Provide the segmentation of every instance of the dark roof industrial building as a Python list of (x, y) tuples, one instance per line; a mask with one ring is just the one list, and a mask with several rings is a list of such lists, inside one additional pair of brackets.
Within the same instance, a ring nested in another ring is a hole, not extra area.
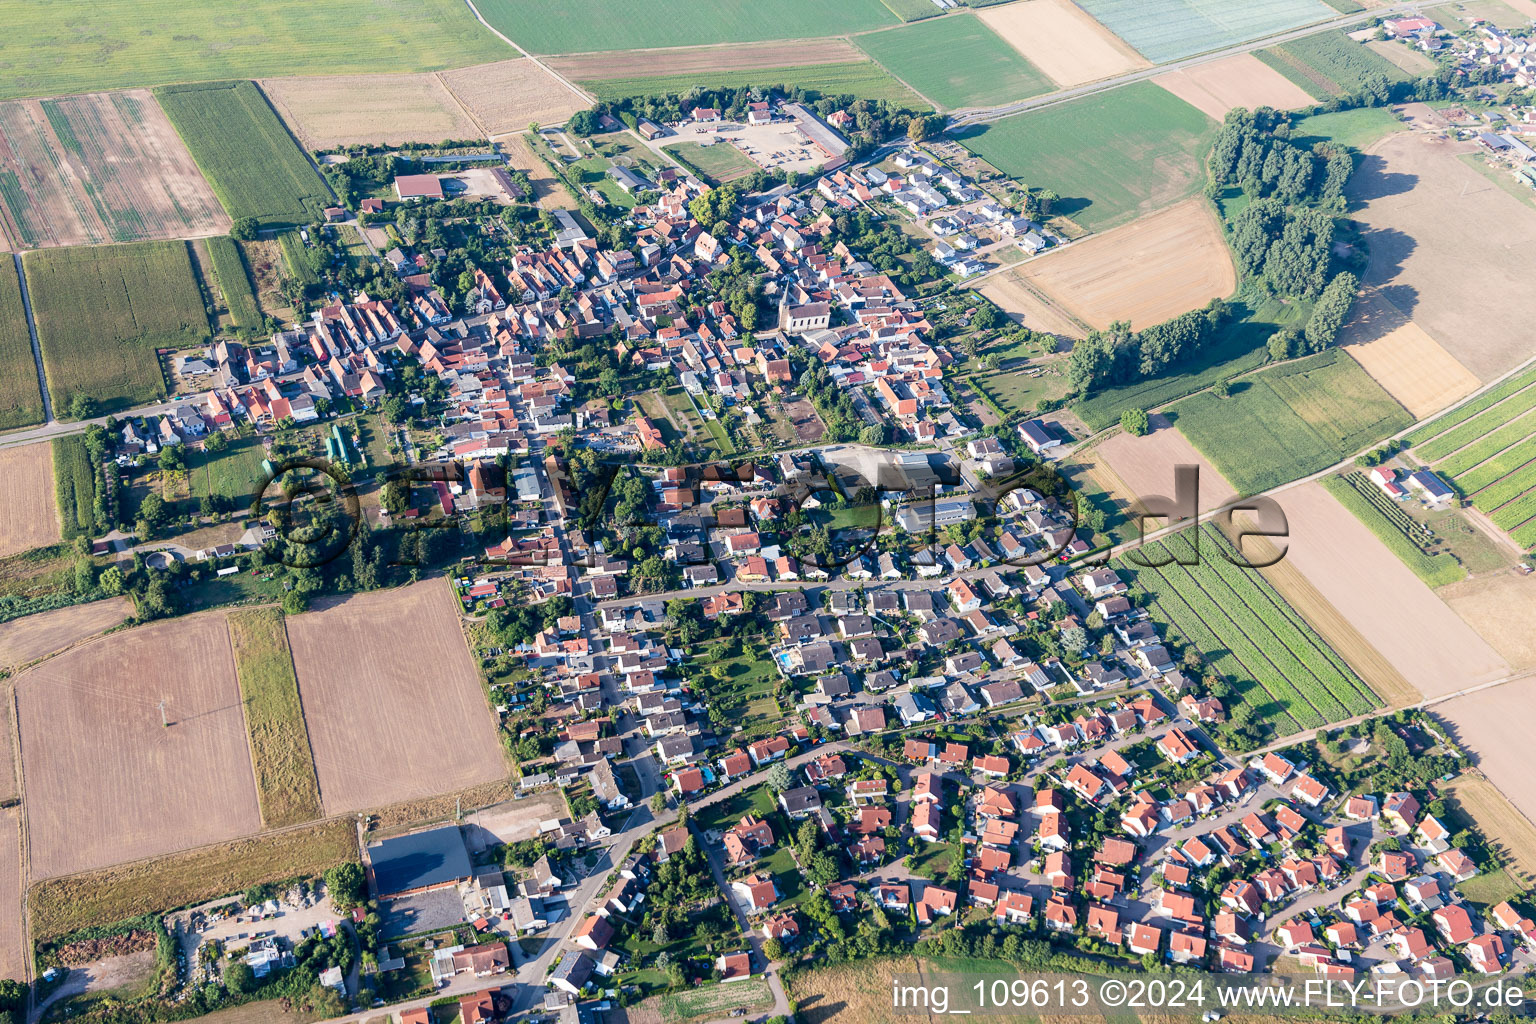
[(383, 840), (369, 847), (369, 875), (375, 895), (382, 898), (431, 889), (467, 881), (474, 872), (461, 832), (457, 824), (440, 827)]

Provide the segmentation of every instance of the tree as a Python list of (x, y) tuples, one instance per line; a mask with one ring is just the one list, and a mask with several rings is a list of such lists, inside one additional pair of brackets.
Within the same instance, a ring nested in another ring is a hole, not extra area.
[(1346, 271), (1339, 274), (1325, 287), (1303, 331), (1309, 352), (1320, 352), (1333, 343), (1354, 301), (1358, 280), (1355, 275)]
[(115, 566), (110, 566), (101, 573), (98, 581), (98, 585), (102, 592), (108, 595), (115, 595), (123, 593), (124, 581), (122, 570)]
[(340, 911), (348, 911), (361, 904), (365, 896), (365, 880), (361, 865), (354, 861), (347, 861), (332, 867), (325, 872), (324, 879), (327, 890), (336, 909)]
[(1150, 430), (1149, 416), (1145, 409), (1133, 408), (1122, 412), (1120, 422), (1123, 429), (1134, 436), (1145, 436)]
[(767, 773), (767, 783), (774, 792), (782, 792), (790, 788), (792, 781), (790, 769), (786, 764), (780, 762), (773, 765)]
[(1215, 397), (1224, 399), (1230, 397), (1231, 391), (1229, 381), (1223, 379), (1215, 383), (1211, 389), (1212, 393)]
[(770, 962), (779, 962), (784, 958), (785, 952), (782, 942), (777, 938), (771, 937), (763, 943), (762, 950), (764, 957)]
[(204, 443), (207, 450), (214, 452), (221, 452), (227, 449), (229, 443), (226, 435), (221, 431), (214, 431), (207, 438)]
[(234, 220), (230, 232), (231, 237), (240, 240), (249, 241), (257, 238), (259, 230), (259, 221), (254, 217), (243, 217)]
[(137, 517), (136, 530), (141, 541), (150, 538), (170, 520), (170, 509), (159, 494), (151, 492), (141, 500)]
[(256, 979), (252, 968), (241, 960), (232, 960), (225, 968), (223, 974), (224, 986), (232, 992), (243, 994), (248, 994), (256, 988)]
[(68, 414), (71, 419), (80, 420), (94, 418), (98, 413), (98, 405), (94, 399), (84, 394), (78, 393), (71, 398), (68, 408)]
[(885, 443), (885, 430), (882, 424), (870, 424), (861, 429), (859, 436), (860, 443), (870, 446), (878, 446)]

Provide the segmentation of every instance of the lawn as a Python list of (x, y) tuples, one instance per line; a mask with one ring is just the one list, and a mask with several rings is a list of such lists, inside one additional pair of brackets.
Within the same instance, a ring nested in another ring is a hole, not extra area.
[(1195, 194), (1204, 185), (1203, 157), (1214, 136), (1216, 125), (1209, 117), (1157, 85), (1144, 81), (1038, 111), (1012, 116), (992, 124), (966, 129), (957, 135), (969, 149), (1008, 175), (1060, 194), (1055, 210), (1090, 230), (1102, 230)]
[(259, 329), (263, 324), (250, 278), (239, 248), (230, 237), (207, 238), (206, 243), (215, 276), (226, 306), (236, 326), (248, 330)]
[(246, 80), (166, 87), (156, 90), (158, 100), (229, 215), (234, 218), (254, 217), (265, 227), (284, 227), (319, 221), (322, 209), (335, 201), (332, 193), (255, 84)]
[(477, 5), (488, 23), (533, 53), (550, 54), (834, 36), (897, 24), (899, 19), (879, 0), (841, 0), (834, 4), (817, 0), (763, 0), (755, 4), (722, 4), (712, 0), (629, 0), (617, 5), (608, 0), (548, 0), (534, 5), (521, 0), (481, 0)]
[(1060, 398), (1066, 391), (1065, 379), (1060, 375), (1042, 373), (1034, 377), (1022, 372), (999, 371), (983, 375), (971, 376), (968, 380), (972, 387), (982, 391), (1001, 407), (1009, 416), (1016, 416), (1038, 408), (1042, 400)]
[(274, 608), (236, 610), (229, 615), (228, 625), (245, 713), (264, 826), (277, 829), (319, 817), (321, 812), (318, 788), (282, 611)]
[(107, 924), (144, 914), (193, 904), (246, 890), (254, 885), (322, 874), (327, 868), (359, 857), (355, 824), (350, 819), (337, 819), (263, 836), (242, 839), (164, 857), (40, 882), (31, 887), (29, 900), (33, 940), (42, 942), (90, 926)]
[(52, 400), (58, 413), (67, 412), (71, 398), (80, 394), (96, 400), (106, 413), (164, 398), (166, 389), (156, 349), (188, 347), (205, 343), (211, 334), (201, 291), (194, 277), (186, 241), (155, 241), (109, 246), (37, 250), (25, 254), (24, 265)]
[(1412, 416), (1394, 400), (1352, 359), (1336, 349), (1234, 382), (1228, 399), (1205, 391), (1176, 403), (1168, 414), (1182, 432), (1241, 493), (1257, 493), (1326, 468), (1412, 423)]
[(503, 42), (477, 24), (463, 0), (265, 0), (252, 4), (211, 4), (203, 0), (108, 0), (79, 4), (7, 0), (3, 5), (7, 30), (6, 73), (0, 81), (0, 99), (55, 95), (213, 79), (330, 73), (429, 71), (496, 61), (512, 55)]
[(1455, 887), (1466, 900), (1483, 908), (1490, 908), (1504, 901), (1521, 897), (1524, 887), (1518, 882), (1503, 868), (1495, 868), (1494, 870), (1481, 873), (1463, 882), (1456, 883)]
[(867, 34), (856, 38), (857, 45), (902, 80), (942, 108), (951, 109), (1002, 104), (1055, 90), (1055, 84), (977, 18), (970, 14), (914, 23), (897, 29)]
[(741, 70), (702, 71), (679, 75), (626, 78), (580, 82), (582, 86), (602, 100), (614, 100), (628, 97), (685, 94), (695, 87), (714, 91), (730, 89), (788, 87), (826, 95), (852, 95), (861, 99), (884, 100), (909, 109), (926, 109), (927, 105), (910, 89), (873, 62), (857, 62), (760, 68)]
[(0, 431), (43, 422), (43, 410), (34, 358), (14, 260), (0, 256), (6, 265), (0, 268)]
[(731, 144), (722, 142), (707, 146), (692, 142), (685, 142), (667, 148), (667, 152), (712, 186), (752, 174), (758, 167), (752, 160)]
[(1172, 372), (1123, 386), (1103, 390), (1078, 403), (1073, 409), (1091, 429), (1100, 430), (1116, 423), (1124, 410), (1134, 408), (1151, 409), (1186, 396), (1218, 382), (1258, 368), (1269, 359), (1265, 344), (1268, 338), (1278, 327), (1304, 319), (1308, 308), (1305, 304), (1285, 303), (1275, 299), (1246, 296), (1241, 293), (1232, 302), (1234, 313), (1233, 321), (1221, 338), (1201, 351), (1195, 358), (1172, 368)]
[[(1222, 555), (1233, 549), (1213, 525), (1198, 528), (1201, 548), (1198, 564), (1186, 567), (1173, 561), (1169, 549), (1159, 541), (1145, 547), (1143, 560), (1132, 555), (1115, 562), (1118, 571), (1131, 575), (1156, 605), (1154, 616), (1170, 622), (1182, 637), (1196, 646), (1215, 669), (1229, 678), (1259, 719), (1273, 722), (1281, 736), (1295, 728), (1309, 728), (1369, 711), (1382, 702), (1256, 570), (1238, 568)], [(1154, 568), (1140, 565), (1140, 561), (1166, 561), (1170, 563)]]
[(1199, 53), (1215, 50), (1338, 16), (1336, 11), (1321, 0), (1225, 0), (1218, 4), (1203, 0), (1079, 0), (1079, 5), (1154, 63), (1162, 63)]
[(1322, 141), (1334, 142), (1360, 151), (1372, 143), (1394, 132), (1405, 130), (1405, 126), (1388, 109), (1377, 107), (1366, 107), (1352, 110), (1320, 114), (1301, 118), (1292, 123), (1292, 140), (1294, 144), (1309, 149), (1316, 143)]
[(1379, 55), (1352, 40), (1341, 30), (1330, 30), (1255, 52), (1258, 57), (1301, 88), (1319, 99), (1359, 91), (1366, 83), (1366, 75), (1381, 75), (1389, 82), (1407, 81), (1411, 76)]

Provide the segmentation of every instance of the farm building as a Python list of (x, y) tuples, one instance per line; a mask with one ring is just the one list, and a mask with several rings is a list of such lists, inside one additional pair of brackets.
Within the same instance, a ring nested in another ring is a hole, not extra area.
[(368, 874), (373, 892), (380, 898), (392, 897), (454, 885), (469, 880), (473, 871), (461, 831), (456, 824), (439, 827), (383, 840), (368, 847)]
[(1059, 439), (1051, 435), (1040, 420), (1031, 420), (1021, 424), (1018, 428), (1019, 433), (1024, 441), (1034, 453), (1039, 454), (1049, 449), (1057, 447), (1062, 443)]
[(1425, 500), (1431, 503), (1437, 503), (1450, 500), (1454, 495), (1454, 491), (1435, 474), (1426, 469), (1411, 473), (1407, 478), (1407, 482), (1410, 488), (1422, 494)]
[(405, 175), (396, 177), (394, 185), (398, 197), (403, 201), (415, 201), (423, 199), (442, 200), (444, 196), (441, 180), (435, 175), (423, 174)]

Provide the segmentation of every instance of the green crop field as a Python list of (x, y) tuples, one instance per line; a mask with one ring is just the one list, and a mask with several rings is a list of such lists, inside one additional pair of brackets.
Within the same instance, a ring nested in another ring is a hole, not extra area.
[(88, 4), (7, 0), (1, 4), (7, 33), (5, 75), (0, 78), (0, 99), (68, 94), (201, 80), (327, 73), (429, 71), (484, 63), (512, 57), (504, 43), (477, 23), (462, 0), (267, 0), (244, 4), (214, 4), (201, 0), (98, 0)]
[(1154, 63), (1161, 63), (1263, 37), (1338, 16), (1336, 11), (1321, 0), (1223, 0), (1219, 4), (1206, 0), (1080, 0), (1078, 5)]
[(1172, 368), (1172, 372), (1123, 386), (1103, 390), (1078, 403), (1073, 409), (1093, 431), (1102, 430), (1117, 422), (1122, 412), (1131, 408), (1152, 409), (1263, 365), (1269, 359), (1265, 344), (1268, 337), (1279, 327), (1304, 320), (1310, 305), (1302, 302), (1283, 303), (1275, 299), (1257, 297), (1241, 291), (1232, 301), (1233, 321), (1220, 338), (1200, 352), (1197, 357)]
[[(1479, 414), (1536, 383), (1536, 366), (1532, 366), (1508, 378), (1499, 384), (1406, 435), (1405, 444), (1418, 446)], [(1500, 423), (1509, 417), (1499, 417)]]
[(241, 81), (165, 87), (156, 91), (157, 98), (231, 218), (256, 217), (264, 227), (281, 227), (318, 221), (323, 208), (335, 200), (333, 194), (253, 82)]
[(227, 620), (247, 724), (263, 822), (268, 829), (288, 826), (320, 817), (322, 812), (310, 746), (282, 612), (274, 607), (234, 611)]
[(834, 4), (817, 0), (762, 0), (754, 4), (724, 4), (710, 0), (626, 0), (618, 5), (608, 0), (544, 0), (538, 4), (519, 0), (482, 0), (476, 5), (490, 24), (533, 53), (552, 54), (834, 36), (897, 24), (899, 19), (879, 0), (839, 0)]
[(885, 101), (910, 109), (927, 109), (928, 105), (910, 89), (873, 62), (857, 62), (725, 71), (704, 71), (672, 76), (659, 76), (580, 82), (582, 86), (602, 100), (613, 100), (636, 96), (685, 94), (695, 87), (708, 90), (751, 88), (795, 87), (827, 95), (852, 95), (859, 98)]
[(888, 70), (942, 108), (951, 109), (1002, 104), (1055, 90), (1056, 85), (978, 19), (970, 14), (928, 21), (856, 37), (855, 42)]
[(1347, 509), (1380, 539), (1397, 557), (1429, 586), (1438, 587), (1463, 579), (1468, 574), (1455, 557), (1447, 552), (1427, 553), (1421, 545), (1427, 538), (1427, 529), (1417, 522), (1390, 497), (1361, 474), (1354, 474), (1349, 477), (1329, 476), (1322, 481), (1324, 487)]
[(4, 266), (0, 268), (0, 431), (43, 422), (42, 402), (15, 262), (7, 256), (0, 254)]
[(95, 532), (95, 503), (99, 473), (92, 461), (82, 435), (72, 435), (52, 441), (52, 451), (56, 501), (62, 524), (62, 536), (66, 539)]
[(206, 342), (210, 333), (201, 291), (194, 277), (186, 241), (152, 241), (109, 246), (36, 250), (23, 257), (51, 397), (57, 410), (65, 411), (77, 393), (95, 399), (104, 411), (116, 411), (165, 397), (166, 389), (156, 349), (188, 347)]
[(1333, 350), (1276, 369), (1260, 372), (1233, 383), (1230, 397), (1223, 399), (1205, 391), (1177, 403), (1169, 410), (1178, 428), (1240, 492), (1253, 494), (1321, 470), (1412, 423), (1412, 416), (1394, 400), (1349, 356)]
[(1301, 88), (1319, 99), (1359, 91), (1366, 83), (1365, 74), (1380, 74), (1389, 82), (1407, 81), (1411, 76), (1363, 45), (1352, 40), (1341, 30), (1331, 30), (1255, 52), (1258, 57)]
[(1216, 122), (1154, 83), (1142, 81), (1093, 96), (963, 130), (957, 137), (971, 150), (1006, 173), (1035, 187), (1053, 188), (1062, 198), (1055, 208), (1089, 230), (1101, 230), (1197, 193), (1205, 182), (1202, 160), (1215, 134)]
[(893, 13), (904, 22), (913, 22), (937, 16), (944, 12), (930, 0), (882, 0), (884, 4)]
[(1229, 678), (1259, 719), (1272, 723), (1280, 735), (1361, 714), (1381, 705), (1380, 700), (1256, 570), (1238, 568), (1222, 555), (1233, 548), (1213, 526), (1199, 527), (1200, 556), (1197, 565), (1185, 566), (1172, 561), (1173, 550), (1158, 541), (1145, 546), (1145, 561), (1170, 561), (1152, 569), (1128, 557), (1116, 561), (1117, 570), (1132, 577), (1154, 602), (1154, 616), (1170, 623), (1181, 637), (1198, 647), (1215, 669)]
[(207, 238), (206, 243), (216, 278), (226, 306), (237, 328), (255, 329), (261, 326), (262, 322), (253, 288), (239, 247), (228, 237)]

